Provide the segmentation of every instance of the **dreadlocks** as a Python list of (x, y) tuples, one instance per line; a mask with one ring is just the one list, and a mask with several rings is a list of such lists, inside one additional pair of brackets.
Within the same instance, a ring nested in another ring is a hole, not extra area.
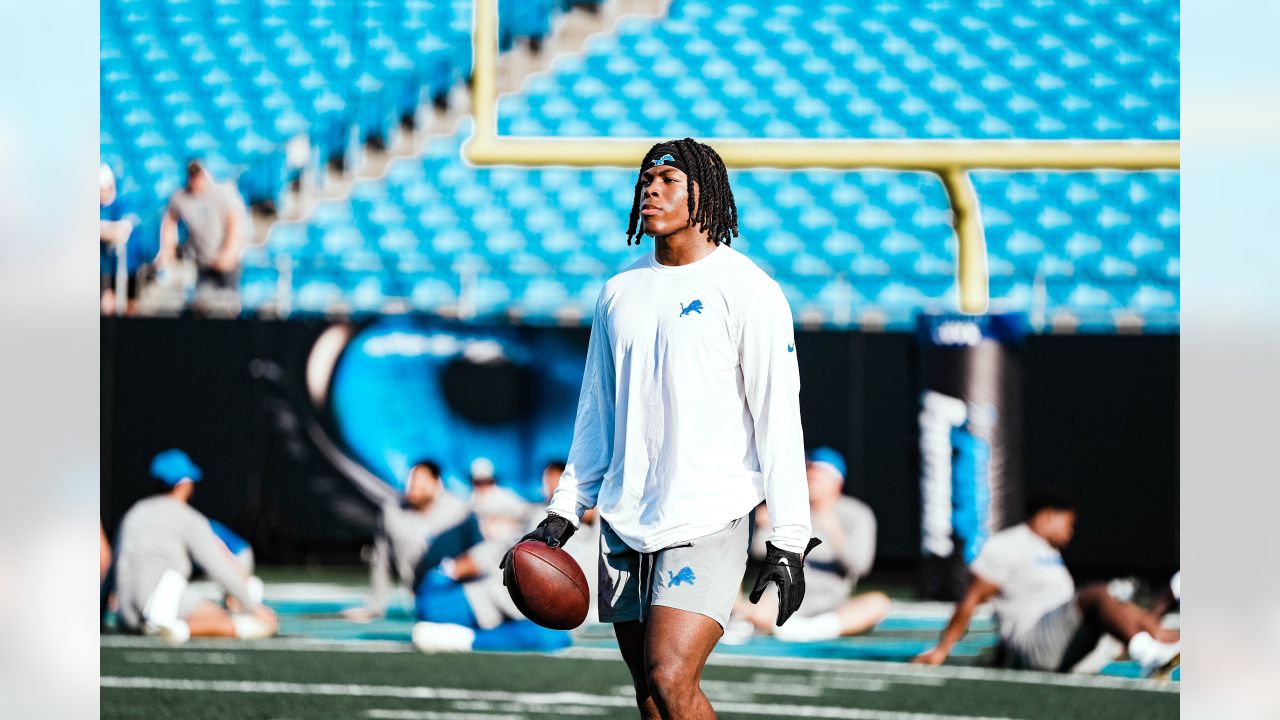
[[(722, 243), (729, 245), (738, 234), (738, 220), (736, 207), (723, 161), (713, 148), (690, 138), (657, 143), (648, 151), (640, 168), (640, 174), (654, 165), (667, 164), (675, 166), (686, 174), (689, 182), (688, 205), (691, 225), (699, 226), (708, 234), (708, 239), (718, 245)], [(637, 245), (644, 233), (639, 224), (642, 195), (643, 178), (637, 178), (628, 228), (628, 246), (635, 237)], [(695, 183), (698, 189), (698, 201), (695, 208)]]

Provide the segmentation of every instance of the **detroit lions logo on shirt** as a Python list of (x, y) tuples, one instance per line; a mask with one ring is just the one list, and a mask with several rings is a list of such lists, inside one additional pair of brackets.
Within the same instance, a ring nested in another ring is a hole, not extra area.
[(700, 299), (694, 299), (687, 307), (681, 304), (681, 312), (679, 317), (683, 317), (688, 314), (694, 312), (702, 314), (703, 305)]
[(685, 566), (675, 572), (667, 571), (668, 577), (667, 587), (675, 587), (683, 583), (694, 585), (697, 580), (690, 566)]

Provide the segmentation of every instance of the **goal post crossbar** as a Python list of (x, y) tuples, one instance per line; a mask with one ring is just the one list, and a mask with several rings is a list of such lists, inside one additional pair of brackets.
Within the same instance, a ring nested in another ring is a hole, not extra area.
[[(960, 311), (971, 314), (984, 313), (988, 306), (987, 252), (979, 201), (968, 174), (972, 170), (1045, 170), (1078, 171), (1109, 169), (1127, 171), (1180, 169), (1180, 141), (1108, 140), (904, 140), (699, 138), (714, 147), (729, 168), (745, 168), (862, 170), (871, 169), (929, 172), (939, 175), (949, 200), (957, 243), (957, 280)], [(497, 135), (497, 0), (476, 0), (473, 33), (472, 111), (474, 118), (473, 134), (463, 145), (464, 158), (476, 165), (603, 167), (634, 168), (657, 138), (514, 137)]]

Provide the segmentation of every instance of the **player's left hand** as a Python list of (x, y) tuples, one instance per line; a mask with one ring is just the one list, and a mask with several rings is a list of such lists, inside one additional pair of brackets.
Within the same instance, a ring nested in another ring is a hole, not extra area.
[(758, 603), (768, 583), (772, 581), (777, 585), (779, 601), (776, 625), (781, 627), (786, 621), (802, 604), (805, 592), (803, 562), (811, 550), (822, 542), (816, 538), (811, 538), (803, 554), (783, 550), (774, 546), (772, 542), (766, 542), (767, 554), (749, 598), (752, 604)]

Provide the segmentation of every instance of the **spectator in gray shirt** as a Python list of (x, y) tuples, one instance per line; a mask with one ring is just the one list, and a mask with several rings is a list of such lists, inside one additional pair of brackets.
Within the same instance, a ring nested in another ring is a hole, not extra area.
[[(177, 644), (191, 637), (227, 637), (258, 638), (273, 635), (279, 626), (275, 613), (255, 599), (248, 586), (249, 577), (213, 530), (208, 519), (188, 504), (202, 472), (183, 451), (172, 449), (157, 454), (150, 467), (153, 478), (161, 485), (158, 493), (135, 504), (121, 520), (115, 578), (121, 625), (126, 631), (161, 636)], [(219, 605), (192, 592), (187, 586), (195, 564), (237, 601), (245, 611), (232, 614)]]
[(188, 236), (186, 245), (194, 258), (198, 274), (198, 285), (223, 290), (236, 288), (244, 243), (244, 235), (247, 216), (243, 201), (232, 185), (218, 185), (198, 160), (191, 160), (187, 166), (186, 185), (171, 197), (161, 223), (161, 248), (156, 262), (159, 267), (171, 264), (176, 260), (178, 245), (178, 222), (186, 226)]

